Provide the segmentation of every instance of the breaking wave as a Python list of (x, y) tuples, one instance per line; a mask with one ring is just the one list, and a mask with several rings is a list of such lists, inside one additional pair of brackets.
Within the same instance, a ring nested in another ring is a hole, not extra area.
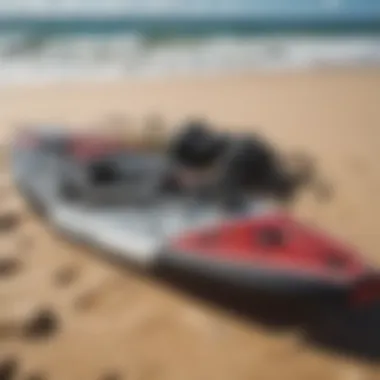
[(287, 69), (325, 66), (376, 65), (380, 64), (380, 36), (272, 36), (240, 36), (227, 34), (210, 36), (151, 38), (134, 32), (116, 33), (46, 34), (13, 32), (0, 34), (0, 83), (23, 83), (33, 81), (50, 81), (89, 78), (97, 79), (131, 77), (150, 77), (170, 75), (206, 74), (256, 69)]

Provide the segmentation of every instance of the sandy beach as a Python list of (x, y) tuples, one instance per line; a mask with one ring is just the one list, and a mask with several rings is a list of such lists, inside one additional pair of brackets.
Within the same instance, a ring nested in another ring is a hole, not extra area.
[[(4, 212), (10, 208), (21, 217), (20, 223), (9, 231), (2, 232), (0, 238), (0, 259), (17, 257), (21, 263), (11, 276), (0, 275), (0, 366), (9, 358), (17, 358), (19, 374), (16, 379), (89, 380), (93, 379), (164, 380), (221, 380), (280, 379), (367, 380), (380, 378), (380, 367), (354, 356), (347, 357), (337, 351), (306, 342), (299, 330), (285, 329), (280, 331), (264, 326), (253, 319), (231, 314), (225, 307), (211, 306), (206, 302), (127, 268), (119, 268), (57, 238), (29, 213), (10, 184), (6, 168), (2, 168), (0, 209)], [(95, 124), (113, 115), (122, 114), (130, 120), (125, 132), (138, 136), (145, 119), (150, 115), (161, 115), (171, 130), (182, 120), (191, 116), (205, 116), (221, 128), (228, 130), (249, 130), (261, 132), (286, 152), (303, 151), (315, 157), (321, 177), (331, 187), (332, 199), (327, 199), (307, 190), (300, 194), (292, 210), (300, 218), (328, 230), (331, 234), (355, 246), (375, 264), (380, 265), (378, 222), (380, 211), (380, 165), (378, 161), (380, 145), (380, 68), (284, 73), (252, 74), (204, 78), (169, 79), (105, 83), (72, 83), (0, 88), (0, 139), (6, 143), (18, 124), (40, 122), (67, 125), (73, 128)], [(34, 311), (41, 308), (52, 308), (57, 312), (60, 322), (58, 331), (46, 340), (35, 340), (22, 337), (19, 332), (20, 328)], [(72, 281), (58, 281), (57, 276), (63, 269), (72, 273)]]

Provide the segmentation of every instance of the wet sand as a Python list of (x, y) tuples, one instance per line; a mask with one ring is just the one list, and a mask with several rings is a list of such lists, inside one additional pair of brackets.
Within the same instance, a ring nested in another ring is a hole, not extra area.
[[(0, 239), (0, 373), (8, 358), (16, 358), (19, 372), (15, 378), (68, 379), (174, 379), (285, 379), (380, 379), (380, 368), (376, 362), (367, 363), (356, 352), (348, 357), (329, 344), (318, 345), (305, 339), (305, 329), (300, 327), (279, 329), (262, 324), (253, 315), (236, 315), (228, 311), (228, 296), (224, 304), (211, 305), (201, 297), (194, 297), (156, 279), (106, 262), (82, 248), (73, 246), (53, 235), (29, 212), (10, 185), (6, 167), (1, 168), (0, 210), (2, 218), (7, 211), (20, 216), (18, 223), (2, 228)], [(17, 123), (31, 122), (69, 123), (73, 127), (95, 123), (113, 114), (123, 113), (131, 119), (126, 133), (138, 134), (143, 120), (149, 115), (159, 113), (173, 129), (177, 122), (189, 116), (206, 116), (228, 130), (258, 130), (270, 138), (285, 151), (306, 151), (315, 158), (324, 181), (329, 183), (333, 193), (332, 200), (306, 190), (298, 197), (292, 211), (301, 218), (324, 228), (334, 235), (354, 245), (376, 264), (380, 265), (378, 226), (380, 180), (378, 154), (380, 147), (380, 69), (360, 69), (324, 72), (259, 75), (249, 74), (220, 78), (162, 80), (148, 83), (130, 82), (94, 84), (83, 83), (0, 89), (0, 120), (2, 141), (7, 141)], [(48, 337), (38, 339), (25, 335), (25, 325), (39, 309), (52, 309), (58, 314), (57, 329), (52, 328)], [(3, 262), (18, 262), (10, 266), (1, 267)], [(341, 341), (352, 339), (342, 333)], [(287, 312), (285, 304), (277, 313)]]

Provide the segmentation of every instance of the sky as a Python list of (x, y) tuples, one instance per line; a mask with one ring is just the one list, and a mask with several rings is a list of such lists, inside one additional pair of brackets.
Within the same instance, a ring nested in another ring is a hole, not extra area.
[(90, 13), (101, 13), (105, 11), (132, 14), (140, 13), (145, 14), (165, 14), (226, 15), (236, 14), (241, 15), (266, 15), (307, 14), (312, 15), (327, 14), (372, 15), (376, 14), (380, 16), (380, 0), (0, 0), (0, 12), (8, 12), (24, 14), (33, 13), (53, 13), (57, 14), (67, 12)]

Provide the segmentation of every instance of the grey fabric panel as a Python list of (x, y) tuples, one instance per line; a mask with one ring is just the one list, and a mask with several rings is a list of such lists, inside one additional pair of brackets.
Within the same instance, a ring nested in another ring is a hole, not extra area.
[[(70, 162), (49, 155), (33, 154), (34, 158), (30, 162), (21, 152), (14, 152), (13, 159), (14, 170), (22, 180), (32, 195), (38, 196), (38, 201), (46, 206), (48, 221), (56, 228), (67, 232), (91, 243), (142, 265), (153, 265), (161, 251), (161, 247), (168, 245), (173, 237), (191, 230), (195, 230), (209, 224), (214, 224), (231, 217), (241, 218), (242, 215), (225, 215), (219, 207), (211, 202), (199, 202), (194, 199), (176, 198), (172, 196), (163, 196), (156, 187), (166, 166), (165, 160), (157, 156), (131, 155), (129, 161), (125, 161), (125, 165), (130, 165), (134, 171), (137, 167), (144, 172), (144, 181), (135, 183), (128, 182), (105, 188), (89, 188), (85, 198), (87, 202), (68, 202), (63, 200), (57, 191), (63, 171), (70, 169)], [(246, 205), (245, 212), (249, 215), (256, 215), (263, 212), (268, 212), (270, 206), (260, 201), (256, 201)], [(39, 170), (33, 171), (29, 169), (29, 163)]]
[(166, 171), (166, 164), (165, 159), (162, 155), (132, 154), (123, 154), (123, 160), (118, 161), (114, 164), (118, 166), (115, 168), (121, 171), (123, 177), (118, 183), (93, 186), (88, 182), (85, 192), (86, 203), (93, 206), (104, 205), (108, 205), (138, 202), (143, 203), (153, 201), (159, 194), (159, 184), (164, 172)]
[[(217, 208), (189, 205), (171, 200), (166, 200), (151, 206), (140, 207), (132, 206), (122, 208), (116, 207), (89, 208), (85, 207), (71, 207), (66, 204), (55, 204), (51, 211), (52, 221), (57, 227), (76, 234), (93, 243), (143, 265), (153, 265), (161, 251), (161, 247), (169, 245), (171, 239), (179, 234), (198, 229), (208, 225), (212, 225), (226, 219), (224, 215)], [(251, 212), (256, 214), (269, 211), (268, 205), (256, 203)]]

